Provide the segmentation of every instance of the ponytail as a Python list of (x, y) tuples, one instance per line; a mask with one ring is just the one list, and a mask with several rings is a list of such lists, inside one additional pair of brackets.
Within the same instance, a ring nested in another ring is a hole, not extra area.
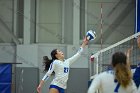
[(112, 59), (112, 64), (115, 70), (115, 77), (122, 87), (126, 88), (131, 82), (132, 76), (130, 68), (131, 67), (127, 65), (127, 59), (126, 55), (122, 52), (117, 52), (113, 54)]
[(43, 66), (45, 66), (44, 71), (44, 72), (48, 71), (49, 68), (51, 63), (52, 63), (52, 60), (49, 59), (48, 56), (44, 56), (43, 59)]
[(55, 50), (52, 50), (51, 54), (52, 60), (49, 59), (48, 56), (44, 56), (43, 59), (43, 66), (45, 66), (44, 71), (44, 72), (48, 71), (51, 63), (56, 59), (57, 59), (55, 55), (57, 54), (57, 49), (53, 49)]
[(122, 87), (126, 88), (131, 82), (132, 76), (131, 72), (130, 67), (126, 66), (128, 65), (122, 64), (120, 64), (120, 63), (116, 65), (115, 69), (116, 73), (115, 72), (115, 77)]

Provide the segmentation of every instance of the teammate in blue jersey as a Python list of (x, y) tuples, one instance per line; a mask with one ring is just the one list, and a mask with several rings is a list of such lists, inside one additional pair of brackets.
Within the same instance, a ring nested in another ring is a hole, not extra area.
[(84, 38), (83, 42), (80, 48), (76, 54), (70, 58), (66, 59), (64, 59), (64, 55), (63, 52), (57, 49), (52, 50), (51, 55), (52, 59), (50, 61), (50, 58), (49, 60), (47, 56), (43, 58), (45, 58), (45, 71), (47, 71), (47, 72), (41, 81), (37, 89), (38, 93), (41, 93), (41, 89), (44, 83), (54, 71), (55, 75), (55, 76), (53, 80), (50, 85), (49, 92), (50, 93), (64, 93), (64, 91), (67, 87), (67, 82), (69, 74), (70, 65), (74, 62), (76, 62), (76, 61), (80, 56), (82, 52), (84, 47), (87, 45), (89, 40), (86, 39), (88, 38)]

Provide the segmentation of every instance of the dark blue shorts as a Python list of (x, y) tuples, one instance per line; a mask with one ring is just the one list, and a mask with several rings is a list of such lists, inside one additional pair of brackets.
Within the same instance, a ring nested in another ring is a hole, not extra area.
[(55, 85), (50, 85), (49, 89), (50, 88), (54, 88), (58, 90), (59, 92), (60, 93), (64, 93), (64, 89), (59, 87)]

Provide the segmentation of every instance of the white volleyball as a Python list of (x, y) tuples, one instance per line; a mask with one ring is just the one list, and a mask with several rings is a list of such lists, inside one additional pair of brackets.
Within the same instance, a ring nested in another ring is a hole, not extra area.
[(96, 32), (91, 30), (89, 30), (86, 34), (87, 40), (94, 40), (96, 37)]

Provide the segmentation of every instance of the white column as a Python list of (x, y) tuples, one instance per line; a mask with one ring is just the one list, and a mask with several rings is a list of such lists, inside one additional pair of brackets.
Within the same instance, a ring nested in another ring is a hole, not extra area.
[(26, 44), (30, 44), (31, 43), (30, 36), (32, 35), (30, 35), (31, 21), (31, 17), (30, 19), (31, 15), (30, 11), (31, 9), (31, 0), (24, 0), (24, 18), (23, 16), (24, 20), (24, 31), (23, 29), (24, 33), (23, 31), (24, 37), (23, 43)]
[(85, 0), (85, 34), (87, 31), (87, 11), (88, 13), (87, 8), (87, 2), (89, 1)]
[(17, 8), (17, 0), (12, 1), (14, 2), (14, 29), (13, 27), (14, 35), (18, 36), (17, 35), (17, 29), (16, 31), (17, 25), (17, 12), (16, 14)]
[(80, 28), (80, 0), (73, 0), (73, 45), (75, 45), (79, 44), (79, 42), (80, 36), (79, 38), (80, 30), (79, 32)]
[(36, 43), (40, 42), (39, 41), (39, 32), (40, 28), (39, 19), (39, 12), (40, 2), (42, 1), (38, 0), (36, 2), (37, 6), (36, 7)]
[(61, 42), (63, 45), (64, 41), (64, 36), (65, 26), (64, 28), (65, 24), (64, 26), (65, 22), (65, 0), (62, 0), (62, 41)]

